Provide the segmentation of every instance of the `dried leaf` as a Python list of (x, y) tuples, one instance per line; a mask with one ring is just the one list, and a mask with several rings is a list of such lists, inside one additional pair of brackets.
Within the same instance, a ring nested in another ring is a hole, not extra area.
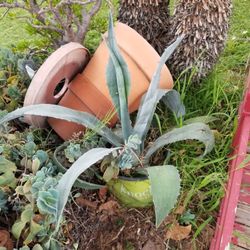
[(13, 248), (13, 243), (10, 237), (10, 235), (8, 231), (4, 230), (0, 230), (0, 247), (3, 247), (8, 250), (12, 250)]
[(108, 201), (105, 203), (101, 205), (100, 204), (99, 211), (103, 211), (103, 210), (108, 212), (108, 214), (113, 215), (111, 214), (115, 214), (115, 212), (119, 207), (119, 206), (118, 202), (114, 201), (115, 200), (112, 200)]
[(174, 213), (177, 214), (181, 214), (179, 215), (183, 214), (183, 213), (185, 209), (185, 207), (183, 206), (179, 206), (175, 209)]
[(44, 221), (45, 217), (44, 215), (40, 214), (35, 214), (33, 217), (33, 221), (37, 222), (36, 223), (40, 224)]
[(5, 230), (1, 230), (0, 233), (0, 245), (1, 247), (5, 246), (6, 242), (7, 242), (9, 237), (9, 233)]
[(143, 250), (157, 250), (157, 247), (153, 241), (149, 240), (148, 240), (142, 249)]
[(102, 187), (104, 188), (100, 188), (98, 194), (98, 195), (101, 200), (105, 200), (107, 195), (108, 188), (106, 187)]
[(97, 203), (95, 202), (93, 202), (83, 198), (81, 195), (80, 197), (76, 198), (76, 202), (79, 206), (84, 207), (88, 207), (94, 209), (98, 208), (97, 207)]
[(192, 226), (191, 225), (185, 226), (181, 226), (178, 224), (173, 224), (169, 229), (166, 234), (166, 239), (171, 239), (177, 241), (179, 241), (188, 238), (191, 232), (192, 228)]

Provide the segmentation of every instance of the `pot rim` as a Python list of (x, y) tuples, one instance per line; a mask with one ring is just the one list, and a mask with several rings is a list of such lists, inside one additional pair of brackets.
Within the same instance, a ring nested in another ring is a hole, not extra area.
[(149, 180), (148, 176), (133, 177), (121, 176), (119, 174), (118, 179), (129, 181), (133, 182), (131, 181), (142, 181)]

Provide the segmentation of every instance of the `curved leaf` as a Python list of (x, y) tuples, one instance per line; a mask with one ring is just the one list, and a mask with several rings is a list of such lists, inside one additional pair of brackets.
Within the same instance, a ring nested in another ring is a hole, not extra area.
[(15, 188), (17, 180), (14, 173), (16, 170), (16, 165), (12, 162), (6, 159), (2, 156), (0, 156), (0, 187), (8, 186), (12, 188)]
[(148, 167), (147, 170), (151, 186), (151, 191), (154, 205), (155, 209), (156, 221), (157, 228), (166, 217), (170, 211), (175, 205), (180, 192), (180, 178), (178, 170), (174, 166), (168, 165), (158, 166)]
[(57, 208), (57, 219), (56, 232), (58, 231), (63, 211), (66, 204), (72, 187), (75, 181), (79, 176), (82, 173), (91, 166), (102, 159), (107, 155), (108, 155), (114, 151), (120, 149), (118, 148), (109, 149), (105, 148), (95, 148), (90, 150), (81, 156), (67, 171), (62, 177), (59, 182), (56, 188), (57, 191), (60, 198), (58, 201)]
[[(85, 181), (78, 178), (75, 182), (74, 185), (76, 187), (85, 189), (89, 190), (93, 190), (102, 188), (105, 186), (88, 182)], [(63, 144), (56, 148), (55, 152), (54, 150), (53, 159), (54, 163), (56, 164), (60, 172), (65, 173), (67, 170), (67, 168), (65, 167), (58, 161), (57, 156), (58, 152), (66, 147), (67, 144), (68, 146), (68, 142), (64, 143), (66, 144)]]
[(212, 115), (208, 115), (204, 116), (201, 116), (188, 119), (184, 121), (184, 124), (190, 124), (196, 122), (201, 122), (207, 124), (208, 124), (215, 121), (219, 120), (219, 118)]
[(11, 120), (18, 118), (25, 115), (30, 115), (45, 116), (65, 120), (70, 122), (74, 122), (82, 125), (93, 130), (98, 134), (105, 138), (111, 143), (116, 146), (120, 146), (122, 142), (121, 139), (117, 136), (98, 119), (94, 116), (88, 113), (74, 110), (72, 109), (57, 105), (47, 104), (40, 104), (36, 105), (33, 105), (21, 108), (18, 109), (6, 115), (0, 119), (0, 125)]
[(24, 222), (19, 220), (17, 221), (13, 224), (13, 225), (11, 229), (11, 232), (16, 239), (19, 239), (23, 230), (25, 227), (27, 223), (28, 222)]
[(144, 160), (146, 165), (149, 161), (149, 160), (153, 153), (154, 153), (160, 148), (168, 144), (184, 140), (189, 140), (187, 139), (202, 141), (205, 145), (205, 150), (203, 154), (203, 156), (208, 153), (213, 149), (214, 145), (214, 137), (212, 132), (208, 126), (206, 124), (202, 123), (195, 123), (187, 125), (186, 125), (180, 128), (173, 129), (173, 130), (159, 137), (150, 147), (146, 154)]
[(109, 43), (119, 63), (123, 73), (124, 83), (125, 93), (126, 97), (126, 101), (129, 95), (131, 85), (130, 82), (130, 76), (127, 64), (123, 57), (122, 56), (119, 50), (116, 40), (113, 25), (113, 21), (112, 14), (110, 11), (109, 18), (109, 22), (108, 39)]
[(120, 53), (116, 42), (113, 28), (113, 24), (112, 15), (110, 14), (108, 37), (109, 38), (105, 39), (110, 55), (108, 64), (107, 69), (107, 82), (109, 90), (111, 96), (117, 112), (121, 121), (124, 140), (127, 140), (132, 131), (131, 123), (128, 108), (128, 98), (130, 86), (130, 79), (128, 70), (127, 65)]
[(39, 224), (32, 220), (30, 222), (30, 228), (29, 232), (30, 231), (24, 242), (24, 244), (28, 244), (27, 245), (31, 243), (39, 232), (41, 232), (44, 228), (43, 226)]
[[(163, 101), (167, 108), (169, 108), (177, 117), (184, 116), (185, 114), (185, 107), (182, 102), (180, 96), (180, 95), (176, 90), (170, 89), (172, 90), (162, 89), (158, 89), (156, 90), (157, 94), (157, 97), (155, 101), (155, 105), (157, 105), (159, 101)], [(148, 131), (151, 122), (154, 114), (154, 112), (151, 112), (149, 108), (148, 110), (148, 117), (149, 115), (148, 123), (146, 126), (146, 130)], [(143, 102), (142, 100), (138, 110), (137, 120), (141, 115)], [(143, 120), (141, 120), (140, 124), (137, 125), (139, 130), (140, 125), (141, 126), (143, 127), (143, 123), (142, 125)], [(143, 142), (141, 142), (142, 147), (141, 150), (142, 152), (143, 150)], [(145, 97), (145, 94), (142, 98), (143, 101)]]
[(169, 91), (160, 98), (162, 99), (160, 99), (166, 106), (168, 108), (177, 116), (175, 117), (180, 117), (185, 115), (185, 107), (181, 100), (181, 98), (179, 92), (175, 90), (170, 90), (172, 91)]
[(138, 134), (142, 142), (143, 142), (149, 129), (157, 103), (159, 100), (159, 98), (157, 90), (159, 86), (160, 77), (162, 68), (165, 64), (166, 60), (170, 57), (176, 48), (180, 43), (182, 40), (184, 36), (183, 36), (176, 38), (176, 41), (167, 48), (165, 50), (161, 58), (156, 71), (153, 76), (149, 87), (144, 99), (141, 102), (141, 110), (137, 115), (136, 123), (135, 124), (134, 129), (134, 133)]
[(57, 213), (57, 202), (59, 198), (58, 196), (58, 192), (57, 191), (53, 189), (49, 189), (48, 191), (40, 190), (38, 193), (37, 202), (37, 206), (41, 214), (47, 214), (56, 215)]

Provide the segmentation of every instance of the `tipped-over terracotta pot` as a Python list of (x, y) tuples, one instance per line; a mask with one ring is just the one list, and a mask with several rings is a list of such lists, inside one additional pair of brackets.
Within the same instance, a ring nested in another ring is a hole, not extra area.
[[(112, 102), (106, 82), (106, 71), (109, 55), (105, 42), (102, 42), (87, 65), (83, 72), (76, 76), (69, 85), (67, 91), (58, 104), (66, 107), (91, 113), (102, 120), (114, 110)], [(146, 91), (160, 59), (160, 57), (150, 44), (140, 35), (134, 30), (125, 24), (117, 23), (115, 29), (116, 39), (120, 50), (128, 66), (131, 79), (131, 88), (128, 102), (130, 112), (137, 110), (141, 97)], [(49, 118), (48, 121), (52, 128), (65, 140), (71, 138), (73, 134), (83, 131), (83, 127), (77, 124), (68, 122), (61, 120)], [(162, 70), (160, 82), (160, 87), (166, 89), (171, 89), (173, 86), (173, 79), (166, 65)], [(117, 117), (115, 114), (110, 121), (108, 125), (113, 126), (117, 121)]]

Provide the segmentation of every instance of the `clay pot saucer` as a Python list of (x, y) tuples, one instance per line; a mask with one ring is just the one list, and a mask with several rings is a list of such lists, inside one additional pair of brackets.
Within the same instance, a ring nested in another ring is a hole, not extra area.
[[(81, 72), (84, 68), (89, 60), (89, 54), (88, 50), (81, 45), (77, 43), (71, 42), (61, 47), (49, 56), (47, 59), (39, 69), (35, 75), (27, 91), (24, 102), (24, 106), (36, 104), (57, 104), (63, 96), (67, 90), (70, 81), (74, 78), (76, 74)], [(47, 123), (46, 121), (47, 117), (30, 116), (26, 116), (25, 121), (30, 124), (37, 127), (45, 127)]]

